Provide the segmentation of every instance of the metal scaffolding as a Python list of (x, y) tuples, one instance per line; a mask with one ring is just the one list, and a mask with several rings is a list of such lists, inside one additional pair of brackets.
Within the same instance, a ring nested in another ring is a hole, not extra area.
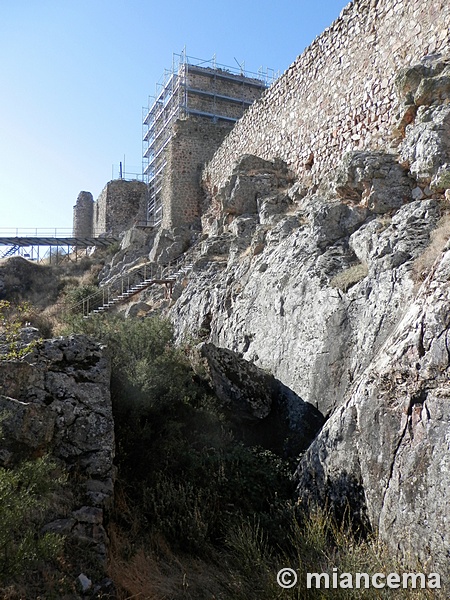
[[(178, 119), (183, 119), (193, 116), (208, 120), (235, 123), (253, 102), (279, 75), (272, 70), (260, 70), (256, 73), (245, 72), (242, 65), (238, 69), (217, 64), (215, 59), (203, 60), (187, 56), (184, 49), (181, 54), (173, 54), (172, 68), (165, 71), (162, 81), (157, 84), (155, 96), (149, 98), (149, 106), (143, 109), (143, 179), (149, 185), (148, 224), (152, 226), (159, 224), (162, 218), (162, 207), (161, 194), (164, 170), (166, 166), (164, 151), (173, 136), (173, 124)], [(221, 91), (229, 87), (230, 93), (218, 93), (219, 81)], [(251, 89), (259, 91), (251, 93)]]

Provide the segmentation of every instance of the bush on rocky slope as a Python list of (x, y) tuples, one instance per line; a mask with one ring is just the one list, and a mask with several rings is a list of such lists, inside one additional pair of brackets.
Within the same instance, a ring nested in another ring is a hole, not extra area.
[[(80, 321), (80, 327), (98, 337), (108, 345), (113, 367), (112, 391), (116, 429), (118, 478), (116, 483), (115, 506), (110, 524), (110, 575), (118, 586), (119, 599), (134, 596), (148, 598), (246, 600), (272, 600), (276, 598), (359, 598), (347, 590), (324, 590), (322, 596), (306, 587), (306, 572), (356, 571), (397, 571), (401, 569), (372, 538), (362, 540), (360, 533), (352, 533), (349, 522), (338, 526), (326, 510), (307, 511), (292, 502), (292, 485), (288, 465), (279, 457), (264, 449), (246, 446), (237, 442), (219, 404), (201, 378), (192, 369), (183, 348), (174, 346), (171, 324), (161, 319), (125, 320), (110, 317)], [(297, 569), (300, 583), (290, 590), (282, 590), (276, 582), (277, 571), (287, 566)], [(401, 598), (429, 598), (428, 591), (402, 590)], [(391, 589), (386, 596), (365, 589), (366, 598), (396, 597)]]

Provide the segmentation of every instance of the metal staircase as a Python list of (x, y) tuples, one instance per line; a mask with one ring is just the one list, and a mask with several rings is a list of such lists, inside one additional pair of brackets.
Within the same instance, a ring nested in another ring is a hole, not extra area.
[(18, 245), (13, 245), (15, 246), (10, 246), (5, 252), (4, 251), (0, 257), (2, 259), (6, 258), (13, 255), (17, 253), (20, 248), (20, 246)]
[(131, 297), (140, 293), (146, 289), (155, 285), (163, 285), (165, 288), (165, 293), (168, 298), (171, 298), (173, 286), (179, 277), (186, 275), (193, 268), (192, 264), (181, 265), (181, 261), (163, 267), (154, 263), (146, 263), (130, 269), (126, 274), (103, 286), (95, 293), (85, 298), (78, 304), (68, 308), (82, 308), (82, 313), (85, 318), (89, 318), (91, 315), (105, 313), (115, 306), (130, 299)]

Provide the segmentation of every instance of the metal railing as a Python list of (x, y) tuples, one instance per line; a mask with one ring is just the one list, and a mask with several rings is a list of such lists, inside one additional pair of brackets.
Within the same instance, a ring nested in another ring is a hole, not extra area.
[(48, 237), (55, 238), (62, 237), (66, 238), (72, 236), (72, 228), (63, 227), (51, 228), (6, 228), (0, 227), (0, 237)]
[(169, 294), (170, 296), (172, 286), (182, 271), (187, 272), (193, 265), (188, 265), (184, 270), (180, 271), (179, 267), (182, 261), (181, 258), (165, 266), (159, 265), (155, 263), (145, 263), (137, 266), (131, 269), (124, 275), (118, 277), (106, 285), (102, 286), (94, 293), (73, 304), (65, 304), (63, 309), (69, 312), (78, 313), (82, 313), (84, 317), (88, 317), (93, 313), (106, 312), (113, 306), (143, 291), (149, 287), (156, 284), (169, 286)]
[[(73, 229), (67, 227), (45, 228), (8, 228), (0, 227), (0, 237), (10, 238), (14, 237), (19, 238), (69, 238), (73, 237)], [(93, 232), (91, 237), (99, 237), (104, 232), (99, 230)]]

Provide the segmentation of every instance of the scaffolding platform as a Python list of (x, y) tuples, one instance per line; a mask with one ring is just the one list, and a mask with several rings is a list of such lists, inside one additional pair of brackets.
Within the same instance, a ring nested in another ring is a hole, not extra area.
[(143, 109), (143, 162), (142, 167), (143, 177), (149, 188), (149, 196), (147, 220), (150, 225), (158, 225), (162, 219), (162, 184), (166, 165), (165, 150), (173, 137), (175, 121), (193, 118), (232, 127), (278, 76), (273, 70), (261, 69), (256, 73), (246, 72), (242, 64), (237, 68), (218, 64), (215, 59), (207, 60), (189, 57), (184, 49), (181, 54), (173, 54), (172, 68), (166, 70), (162, 79), (156, 86), (156, 94), (149, 98), (149, 105)]

